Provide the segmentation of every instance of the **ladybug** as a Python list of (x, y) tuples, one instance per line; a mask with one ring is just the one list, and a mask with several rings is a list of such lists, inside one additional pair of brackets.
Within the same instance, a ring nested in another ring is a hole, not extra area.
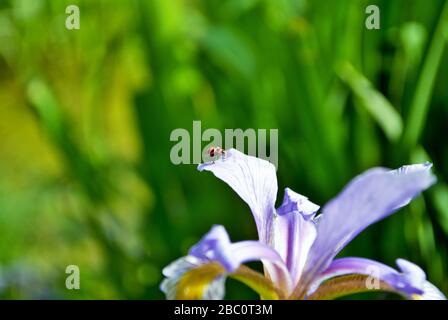
[(219, 155), (223, 157), (223, 160), (226, 154), (226, 152), (223, 148), (219, 147), (215, 147), (213, 146), (209, 148), (207, 152), (210, 157), (213, 158), (214, 158)]

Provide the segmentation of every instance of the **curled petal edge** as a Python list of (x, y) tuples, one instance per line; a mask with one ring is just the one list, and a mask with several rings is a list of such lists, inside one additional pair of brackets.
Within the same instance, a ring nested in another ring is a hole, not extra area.
[(403, 259), (398, 259), (397, 264), (400, 270), (400, 272), (386, 265), (372, 260), (361, 258), (341, 258), (334, 261), (313, 283), (307, 294), (308, 299), (328, 299), (359, 292), (365, 292), (373, 290), (387, 291), (396, 293), (408, 299), (437, 300), (444, 300), (446, 299), (442, 292), (426, 280), (426, 276), (422, 269), (416, 265)]

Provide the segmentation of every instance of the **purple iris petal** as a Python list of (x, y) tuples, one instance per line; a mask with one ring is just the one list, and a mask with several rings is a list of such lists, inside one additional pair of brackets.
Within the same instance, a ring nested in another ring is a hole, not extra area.
[(295, 211), (301, 214), (305, 218), (312, 218), (317, 211), (319, 210), (319, 206), (315, 204), (308, 200), (308, 198), (295, 192), (289, 188), (285, 188), (285, 193), (282, 205), (277, 209), (277, 213), (280, 215), (286, 214), (290, 212)]
[(274, 221), (272, 246), (277, 250), (285, 262), (290, 273), (294, 285), (298, 282), (305, 264), (309, 250), (316, 236), (316, 227), (312, 219), (319, 208), (319, 206), (308, 200), (308, 198), (297, 193), (286, 187), (282, 205), (277, 210), (278, 215)]
[(410, 298), (418, 294), (422, 299), (444, 299), (443, 294), (436, 288), (426, 280), (426, 276), (422, 269), (416, 265), (408, 261), (399, 258), (397, 262), (400, 272), (390, 267), (379, 262), (363, 258), (351, 258), (343, 258), (334, 260), (326, 270), (315, 279), (308, 294), (310, 294), (315, 291), (320, 284), (325, 281), (334, 277), (351, 274), (360, 274), (375, 277), (386, 283), (397, 291)]
[(306, 281), (311, 282), (312, 278), (325, 270), (339, 251), (358, 234), (368, 226), (391, 214), (396, 210), (405, 205), (417, 195), (435, 182), (435, 177), (430, 173), (431, 164), (422, 164), (403, 167), (392, 171), (381, 168), (372, 169), (352, 180), (339, 195), (324, 207), (318, 226), (318, 234), (312, 247), (305, 267)]
[(292, 289), (292, 285), (290, 277), (286, 267), (278, 252), (269, 246), (258, 241), (244, 241), (231, 243), (228, 234), (223, 226), (216, 225), (194, 246), (189, 250), (189, 255), (196, 258), (201, 259), (204, 263), (213, 261), (218, 262), (225, 268), (227, 272), (234, 272), (241, 264), (252, 261), (262, 261), (273, 282), (277, 284), (280, 288), (284, 288), (288, 292)]
[(317, 233), (315, 224), (312, 220), (308, 220), (298, 211), (293, 211), (277, 216), (277, 217), (274, 223), (274, 235), (272, 245), (279, 253), (285, 262), (289, 271), (290, 272), (293, 284), (296, 285), (300, 278), (308, 255), (309, 250), (315, 239)]
[(195, 245), (189, 250), (189, 255), (206, 261), (218, 261), (227, 271), (232, 272), (240, 265), (240, 261), (234, 259), (230, 250), (231, 243), (228, 235), (226, 231), (223, 226), (217, 226), (212, 227), (210, 231)]
[(417, 265), (406, 260), (402, 259), (397, 259), (396, 262), (397, 265), (401, 271), (403, 276), (403, 281), (405, 284), (405, 286), (409, 286), (414, 288), (418, 288), (419, 290), (423, 291), (423, 287), (426, 280), (426, 275), (424, 271)]
[(228, 272), (233, 272), (242, 264), (250, 261), (265, 260), (283, 263), (278, 253), (270, 247), (258, 241), (243, 241), (235, 243), (231, 243), (228, 235), (224, 227), (220, 225), (214, 225), (211, 229), (197, 244), (190, 249), (189, 254), (190, 255), (200, 259), (219, 262)]
[(222, 158), (213, 162), (198, 165), (198, 170), (202, 170), (211, 171), (214, 175), (228, 184), (249, 206), (255, 219), (260, 241), (268, 244), (272, 225), (272, 220), (275, 210), (275, 203), (277, 192), (277, 182), (275, 166), (267, 161), (246, 155), (234, 149), (229, 149)]
[(420, 296), (420, 299), (425, 300), (446, 300), (446, 298), (442, 292), (436, 287), (431, 283), (428, 281), (426, 281), (423, 288), (424, 293)]

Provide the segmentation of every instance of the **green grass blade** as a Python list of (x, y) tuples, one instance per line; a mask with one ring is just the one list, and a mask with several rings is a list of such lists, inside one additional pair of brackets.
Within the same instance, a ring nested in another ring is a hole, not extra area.
[(337, 66), (336, 70), (339, 76), (350, 88), (359, 100), (361, 106), (365, 108), (382, 129), (387, 137), (391, 141), (396, 141), (401, 136), (402, 130), (402, 120), (400, 115), (384, 95), (375, 89), (369, 80), (360, 73), (349, 63), (345, 62)]
[(423, 129), (429, 107), (429, 104), (440, 63), (442, 58), (445, 45), (448, 38), (448, 0), (445, 4), (432, 40), (430, 46), (429, 50), (422, 69), (421, 75), (418, 81), (414, 97), (410, 109), (403, 136), (403, 144), (407, 151), (416, 145)]

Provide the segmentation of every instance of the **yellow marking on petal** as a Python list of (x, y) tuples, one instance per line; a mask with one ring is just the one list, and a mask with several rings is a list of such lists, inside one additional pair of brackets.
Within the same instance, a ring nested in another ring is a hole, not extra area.
[(214, 262), (212, 263), (204, 264), (185, 273), (180, 280), (177, 287), (176, 294), (176, 300), (198, 300), (203, 298), (205, 291), (212, 281), (225, 273), (225, 268), (218, 263)]
[(423, 300), (423, 296), (421, 295), (416, 294), (412, 294), (411, 297), (412, 300)]
[[(207, 288), (217, 277), (226, 275), (226, 271), (223, 266), (216, 262), (204, 264), (185, 273), (180, 279), (176, 289), (176, 300), (197, 300), (202, 299)], [(262, 299), (272, 300), (276, 300), (280, 298), (285, 298), (285, 295), (267, 278), (262, 274), (247, 267), (242, 265), (233, 273), (228, 275), (228, 276), (245, 284), (259, 294)]]
[(248, 286), (259, 294), (260, 294), (261, 299), (268, 300), (277, 300), (281, 298), (283, 299), (285, 296), (279, 289), (275, 287), (271, 280), (270, 280), (262, 274), (253, 270), (250, 268), (242, 265), (234, 273), (230, 275), (230, 277), (240, 281)]
[(306, 299), (313, 300), (328, 300), (333, 299), (352, 294), (366, 292), (377, 291), (390, 292), (399, 293), (386, 283), (382, 281), (379, 281), (380, 287), (377, 289), (369, 289), (366, 284), (366, 281), (369, 277), (365, 275), (353, 274), (351, 275), (341, 276), (330, 279), (321, 284), (314, 293), (313, 293)]

